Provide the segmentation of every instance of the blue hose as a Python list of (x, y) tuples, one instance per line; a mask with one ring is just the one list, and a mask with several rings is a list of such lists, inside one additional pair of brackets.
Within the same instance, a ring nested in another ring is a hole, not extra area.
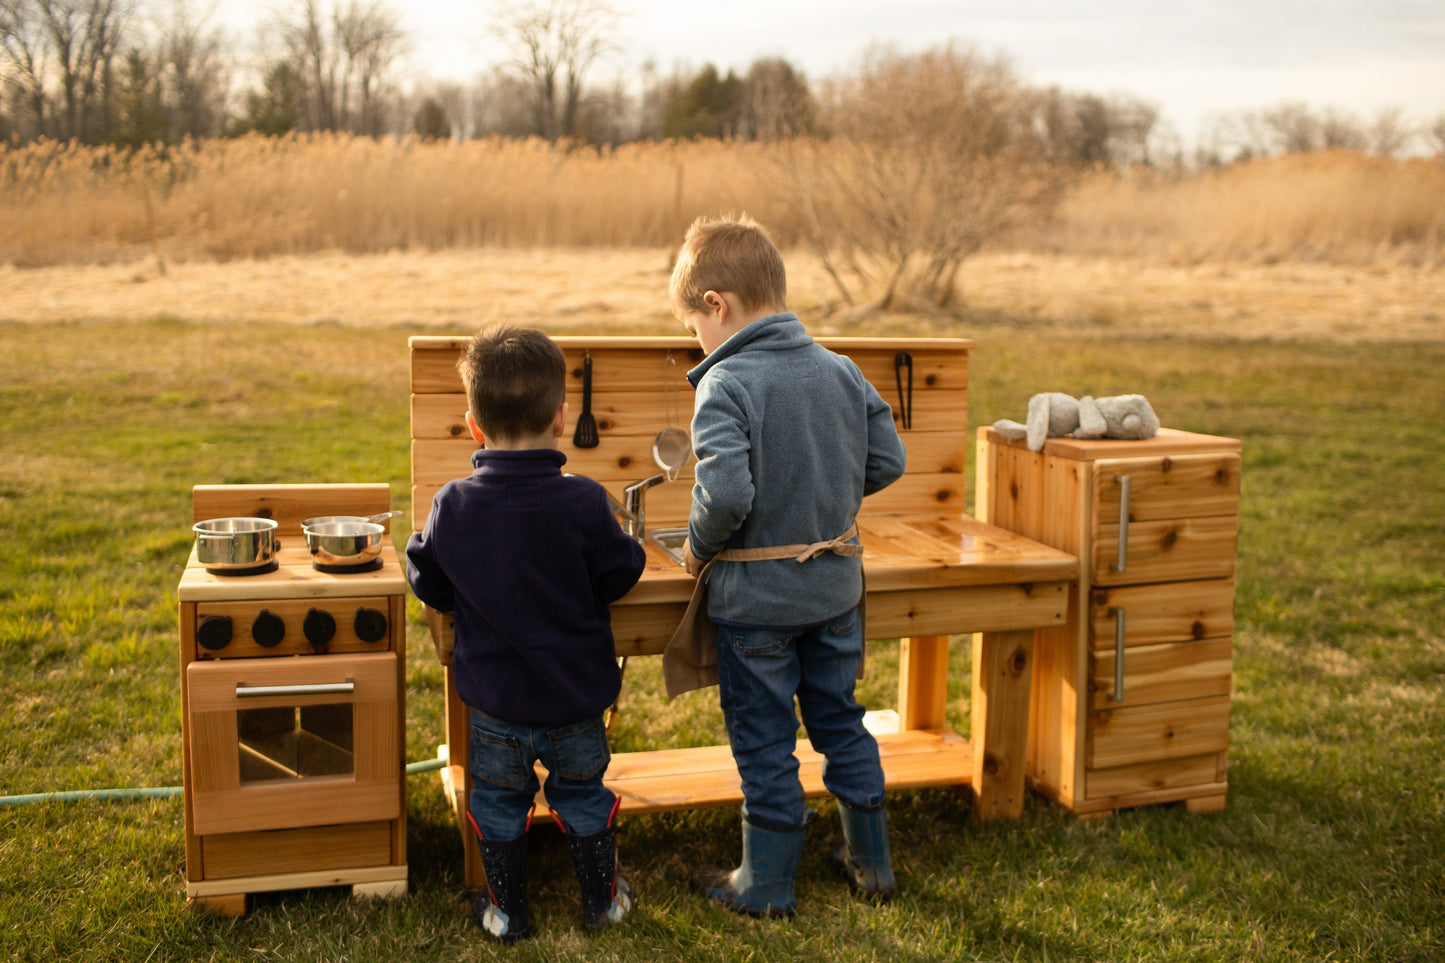
[[(182, 794), (183, 787), (170, 787), (107, 789), (68, 791), (6, 796), (0, 797), (0, 807), (42, 802), (62, 802), (99, 799), (123, 799), (170, 798)], [(447, 764), (444, 759), (433, 759), (408, 764), (405, 769), (407, 775), (439, 770)]]

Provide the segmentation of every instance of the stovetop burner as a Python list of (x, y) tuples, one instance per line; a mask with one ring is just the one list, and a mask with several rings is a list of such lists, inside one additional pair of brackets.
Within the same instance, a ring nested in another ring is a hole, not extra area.
[(366, 573), (376, 571), (382, 568), (384, 564), (383, 558), (377, 557), (368, 563), (357, 565), (329, 565), (313, 560), (312, 567), (316, 570), (323, 573), (341, 575)]
[(273, 558), (272, 560), (255, 567), (235, 569), (206, 568), (205, 570), (210, 574), (223, 577), (242, 577), (266, 574), (277, 571), (279, 564), (278, 560)]

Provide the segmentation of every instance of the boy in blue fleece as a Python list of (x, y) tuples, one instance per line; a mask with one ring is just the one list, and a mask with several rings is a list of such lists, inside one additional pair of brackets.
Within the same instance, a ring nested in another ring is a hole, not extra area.
[(545, 797), (564, 832), (579, 881), (587, 926), (597, 930), (622, 919), (631, 907), (631, 886), (616, 873), (615, 819), (618, 799), (602, 782), (610, 758), (603, 715), (621, 691), (608, 606), (631, 590), (645, 566), (643, 546), (623, 532), (598, 482), (561, 473), (566, 457), (557, 447), (565, 427), (565, 359), (559, 347), (541, 331), (500, 326), (478, 333), (458, 365), (468, 393), (467, 425), (482, 449), (472, 454), (473, 474), (448, 483), (436, 495), (423, 531), (412, 535), (406, 550), (409, 582), (418, 599), (438, 610), (454, 612), (455, 636), (452, 670), (459, 695), (471, 709), (469, 814), (479, 838), (488, 887), (475, 901), (476, 920), (491, 935), (509, 943), (530, 935), (525, 886), (525, 841), (538, 783), (532, 766), (540, 758), (547, 770)]
[(707, 866), (694, 875), (694, 886), (732, 909), (754, 915), (786, 916), (796, 909), (793, 885), (809, 816), (797, 770), (795, 697), (812, 746), (824, 755), (823, 783), (838, 800), (844, 843), (833, 856), (854, 889), (886, 900), (894, 890), (884, 802), (883, 775), (876, 742), (863, 726), (864, 711), (853, 695), (863, 650), (862, 566), (855, 521), (863, 497), (899, 479), (907, 456), (888, 407), (852, 361), (817, 345), (785, 305), (786, 275), (780, 254), (761, 225), (745, 217), (696, 221), (689, 230), (669, 285), (673, 311), (708, 355), (687, 377), (697, 390), (692, 430), (696, 468), (686, 556), (689, 571), (697, 574), (710, 562), (708, 615), (716, 625), (720, 701), (744, 793), (741, 866), (731, 872)]

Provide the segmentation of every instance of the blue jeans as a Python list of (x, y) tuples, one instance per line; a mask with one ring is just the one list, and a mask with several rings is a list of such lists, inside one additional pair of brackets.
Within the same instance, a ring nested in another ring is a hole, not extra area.
[(857, 808), (875, 807), (884, 801), (884, 780), (876, 741), (863, 725), (864, 708), (854, 699), (855, 678), (863, 653), (862, 625), (856, 608), (823, 625), (799, 630), (717, 625), (717, 640), (720, 698), (732, 750), (741, 777), (745, 817), (764, 828), (783, 829), (803, 825), (808, 817), (795, 752), (798, 720), (793, 708), (795, 695), (811, 745), (825, 757), (822, 773), (824, 785), (832, 795)]
[(546, 768), (545, 799), (566, 832), (588, 836), (610, 826), (618, 798), (602, 784), (610, 758), (603, 718), (599, 716), (566, 726), (551, 728), (512, 724), (472, 709), (470, 719), (470, 770), (474, 781), (468, 807), (476, 829), (485, 839), (503, 841), (519, 838), (526, 832), (539, 784), (533, 765), (540, 760)]

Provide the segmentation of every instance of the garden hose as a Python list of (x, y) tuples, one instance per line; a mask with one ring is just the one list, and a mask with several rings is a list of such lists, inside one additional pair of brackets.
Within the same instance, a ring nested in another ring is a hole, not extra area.
[[(0, 807), (42, 802), (62, 802), (98, 799), (124, 799), (169, 798), (179, 795), (183, 792), (183, 787), (170, 787), (105, 789), (83, 790), (0, 796)], [(407, 775), (439, 770), (446, 765), (446, 760), (440, 758), (407, 764), (405, 770)]]

